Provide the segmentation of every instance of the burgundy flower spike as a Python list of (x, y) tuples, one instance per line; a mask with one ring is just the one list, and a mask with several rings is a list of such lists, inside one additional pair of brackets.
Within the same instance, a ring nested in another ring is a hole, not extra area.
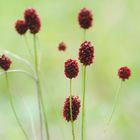
[(92, 26), (93, 16), (91, 10), (87, 9), (88, 8), (84, 8), (82, 9), (81, 9), (78, 15), (78, 20), (81, 27), (82, 28), (87, 29), (91, 27)]
[[(78, 97), (79, 96), (72, 96), (72, 118), (74, 122), (76, 120), (78, 115), (80, 111), (80, 101)], [(70, 108), (70, 97), (66, 98), (66, 99), (64, 103), (63, 114), (64, 118), (68, 121), (71, 121)]]
[(64, 42), (60, 42), (58, 48), (59, 51), (65, 51), (67, 47), (65, 43)]
[(13, 62), (9, 59), (11, 58), (9, 58), (4, 54), (0, 56), (0, 66), (3, 70), (7, 71), (10, 67), (12, 63)]
[(86, 41), (82, 43), (79, 50), (79, 59), (81, 63), (84, 63), (82, 64), (86, 66), (92, 64), (94, 59), (94, 47), (92, 46), (90, 41)]
[(28, 27), (25, 22), (24, 20), (17, 20), (15, 24), (15, 28), (17, 32), (21, 35), (25, 34), (28, 29)]
[(128, 80), (131, 75), (131, 71), (129, 67), (125, 66), (120, 68), (119, 67), (118, 73), (118, 75), (124, 82), (127, 78)]
[(26, 9), (24, 13), (24, 17), (25, 21), (28, 26), (28, 28), (29, 28), (31, 33), (35, 34), (39, 32), (41, 25), (41, 23), (40, 18), (35, 9), (31, 8), (27, 8), (29, 9)]
[(78, 75), (79, 71), (79, 69), (78, 64), (76, 60), (68, 59), (65, 63), (65, 70), (64, 70), (66, 77), (70, 79), (74, 78)]

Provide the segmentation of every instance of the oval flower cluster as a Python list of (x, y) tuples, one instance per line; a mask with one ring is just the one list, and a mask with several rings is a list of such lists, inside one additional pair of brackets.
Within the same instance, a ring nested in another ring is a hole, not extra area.
[(125, 66), (121, 67), (120, 67), (118, 71), (118, 74), (119, 78), (123, 80), (124, 82), (127, 78), (128, 80), (131, 75), (131, 71), (129, 67)]
[[(72, 121), (75, 121), (76, 120), (78, 115), (80, 111), (80, 105), (81, 107), (80, 102), (80, 101), (78, 96), (72, 96)], [(71, 121), (70, 108), (70, 97), (66, 98), (66, 99), (64, 103), (63, 112), (64, 119), (65, 118), (67, 121)]]
[(74, 78), (78, 75), (79, 71), (79, 69), (78, 64), (76, 60), (68, 59), (65, 63), (65, 71), (64, 69), (66, 77), (70, 79)]
[(28, 27), (24, 20), (17, 20), (15, 24), (15, 28), (17, 32), (21, 35), (25, 34), (28, 29)]
[(0, 67), (5, 71), (7, 71), (10, 67), (12, 63), (11, 59), (4, 54), (3, 53), (0, 57)]
[(92, 11), (86, 8), (82, 8), (84, 9), (81, 9), (78, 15), (78, 17), (79, 25), (82, 27), (80, 28), (86, 29), (90, 28), (92, 26), (93, 18)]
[(21, 35), (24, 35), (27, 31), (29, 28), (30, 32), (30, 33), (35, 34), (39, 32), (40, 31), (41, 23), (40, 18), (35, 9), (33, 8), (29, 8), (25, 10), (24, 15), (24, 20), (17, 20), (15, 24), (15, 28), (17, 32)]
[(86, 41), (82, 43), (79, 49), (79, 59), (82, 64), (86, 66), (92, 64), (93, 63), (94, 55), (94, 48), (91, 43), (90, 41)]

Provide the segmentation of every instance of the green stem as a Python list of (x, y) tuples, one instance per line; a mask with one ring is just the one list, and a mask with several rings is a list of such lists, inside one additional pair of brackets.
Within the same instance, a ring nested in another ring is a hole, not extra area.
[(85, 126), (85, 97), (86, 83), (86, 66), (83, 66), (83, 93), (82, 106), (82, 130), (80, 131), (82, 131), (81, 135), (81, 139), (83, 140), (87, 137), (85, 137), (86, 131), (84, 134)]
[(75, 135), (74, 128), (74, 124), (72, 110), (72, 80), (70, 78), (70, 115), (71, 119), (72, 131), (73, 140), (75, 140)]
[(45, 124), (45, 128), (46, 132), (47, 140), (50, 140), (49, 132), (48, 123), (46, 112), (45, 106), (44, 103), (41, 89), (40, 82), (38, 82), (39, 94), (40, 92), (39, 96), (42, 108), (44, 118)]
[[(49, 140), (50, 139), (49, 135), (49, 131), (47, 117), (45, 109), (45, 107), (43, 99), (41, 87), (40, 82), (39, 72), (38, 65), (38, 56), (36, 42), (36, 37), (35, 34), (33, 39), (34, 41), (34, 50), (35, 62), (35, 66), (36, 72), (38, 79), (36, 81), (37, 91), (38, 95), (39, 107), (41, 105), (40, 110), (39, 108), (40, 112), (40, 120), (41, 118), (40, 123), (42, 122), (41, 108), (42, 107), (43, 114), (45, 123), (45, 127), (47, 138)], [(42, 126), (41, 128), (41, 134), (42, 132)]]
[(26, 35), (23, 35), (26, 47), (28, 52), (31, 57), (32, 59), (33, 57), (32, 52), (29, 45), (27, 40)]
[(6, 82), (8, 90), (9, 96), (9, 98), (11, 106), (12, 109), (17, 122), (20, 128), (25, 136), (26, 139), (29, 140), (29, 138), (22, 125), (19, 119), (15, 109), (12, 97), (9, 85), (8, 75), (7, 72), (5, 72)]
[(39, 81), (38, 80), (36, 81), (37, 93), (38, 106), (39, 112), (40, 126), (41, 140), (43, 140), (43, 121), (42, 118), (43, 120), (42, 116), (41, 107), (40, 95), (41, 89), (40, 91)]
[[(34, 80), (36, 80), (36, 77), (27, 71), (20, 69), (16, 69), (12, 70), (5, 71), (8, 73), (22, 73)], [(1, 72), (0, 75), (1, 77), (1, 75), (5, 75), (5, 72)]]
[(37, 90), (37, 94), (38, 106), (39, 112), (40, 126), (41, 140), (43, 140), (43, 126), (42, 117), (41, 108), (40, 93), (41, 91), (39, 85), (39, 77), (38, 72), (39, 74), (38, 69), (38, 59), (37, 52), (36, 39), (35, 35), (33, 35), (34, 49), (34, 57), (35, 61), (34, 59), (35, 63), (34, 61), (35, 65), (35, 69), (37, 78), (36, 83)]
[(36, 42), (36, 35), (34, 33), (33, 37), (34, 49), (34, 57), (35, 61), (34, 59), (35, 63), (34, 61), (35, 65), (35, 69), (38, 76), (39, 73), (38, 68), (38, 52)]
[(27, 113), (29, 116), (30, 121), (31, 125), (32, 134), (33, 136), (33, 140), (37, 140), (37, 138), (35, 130), (35, 126), (33, 121), (33, 117), (31, 113), (31, 111), (27, 103), (23, 100), (24, 105), (27, 111)]
[(83, 32), (83, 41), (87, 40), (86, 39), (86, 29), (84, 29)]
[(108, 127), (112, 119), (114, 113), (116, 109), (117, 104), (120, 93), (120, 92), (122, 85), (123, 81), (122, 80), (117, 90), (115, 97), (115, 99), (112, 111), (107, 124)]
[(34, 74), (35, 74), (34, 68), (32, 64), (27, 60), (9, 51), (5, 50), (5, 54), (7, 54), (15, 58), (21, 62), (23, 62), (25, 64), (31, 69)]
[(118, 100), (120, 92), (122, 85), (123, 80), (122, 82), (121, 80), (121, 83), (120, 83), (115, 95), (115, 100), (113, 106), (112, 111), (109, 118), (107, 122), (107, 125), (105, 129), (104, 130), (103, 137), (102, 135), (103, 138), (101, 139), (104, 139), (105, 135), (110, 124), (113, 117), (114, 112), (115, 112)]

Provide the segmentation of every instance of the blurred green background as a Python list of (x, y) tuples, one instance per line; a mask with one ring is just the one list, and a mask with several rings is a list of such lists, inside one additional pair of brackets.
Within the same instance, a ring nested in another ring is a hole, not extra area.
[[(43, 93), (48, 116), (51, 140), (72, 140), (71, 133), (71, 124), (66, 122), (63, 118), (62, 112), (64, 100), (69, 94), (69, 80), (64, 75), (64, 62), (69, 58), (77, 59), (78, 49), (83, 40), (83, 31), (79, 26), (77, 22), (77, 15), (80, 9), (85, 5), (93, 11), (94, 15), (94, 20), (93, 27), (87, 31), (86, 38), (94, 44), (95, 48), (95, 61), (93, 65), (87, 68), (86, 106), (87, 136), (87, 140), (139, 140), (140, 134), (140, 84), (139, 86), (140, 80), (139, 76), (140, 64), (140, 0), (57, 0), (0, 0), (0, 51), (8, 50), (29, 60), (32, 61), (32, 58), (28, 54), (24, 38), (17, 34), (14, 28), (14, 24), (17, 19), (22, 19), (24, 10), (29, 7), (35, 7), (41, 18), (42, 25), (40, 33), (37, 36), (39, 40), (39, 47), (41, 54), (41, 72)], [(32, 140), (39, 140), (39, 123), (35, 83), (29, 78), (22, 74), (16, 74), (9, 74), (10, 85), (13, 95), (15, 104), (17, 111), (30, 138)], [(0, 140), (25, 140), (24, 136), (21, 131), (12, 113), (7, 94), (8, 94), (4, 76), (0, 76)], [(120, 80), (117, 75), (118, 67), (128, 65), (132, 71), (132, 77), (127, 81), (123, 83), (120, 96), (116, 110), (111, 123), (107, 131), (106, 135), (103, 136), (103, 131), (106, 126), (107, 120), (112, 109), (116, 90), (120, 83)], [(82, 97), (81, 77), (81, 73), (80, 71), (78, 78), (73, 80), (73, 94)], [(14, 60), (11, 69), (24, 69), (30, 71), (28, 67), (19, 61), (11, 57)], [(80, 115), (75, 123), (76, 131), (76, 139), (80, 140), (81, 120), (81, 112)], [(64, 41), (68, 47), (66, 52), (60, 52), (57, 50), (58, 42)], [(32, 37), (28, 32), (26, 37), (32, 50), (33, 48)], [(31, 124), (31, 119), (33, 122), (35, 130), (36, 139), (33, 136)]]

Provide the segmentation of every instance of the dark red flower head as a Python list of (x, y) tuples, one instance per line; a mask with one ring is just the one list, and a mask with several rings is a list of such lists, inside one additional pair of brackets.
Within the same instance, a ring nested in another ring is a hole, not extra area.
[(21, 35), (25, 34), (28, 29), (28, 27), (25, 22), (24, 20), (17, 20), (15, 24), (15, 28), (17, 32)]
[[(72, 96), (72, 118), (74, 122), (77, 118), (80, 111), (80, 101), (78, 96)], [(65, 120), (70, 121), (71, 121), (70, 108), (70, 97), (69, 97), (67, 98), (66, 99), (64, 103), (63, 114), (63, 115), (65, 119)]]
[(92, 11), (86, 8), (82, 8), (84, 9), (81, 9), (78, 15), (78, 20), (81, 27), (82, 28), (87, 29), (91, 27), (92, 25), (93, 18)]
[(40, 18), (35, 9), (31, 8), (29, 8), (25, 10), (24, 15), (25, 21), (28, 26), (28, 28), (29, 28), (31, 33), (35, 34), (39, 32), (41, 25), (41, 23)]
[(11, 58), (9, 58), (4, 54), (0, 56), (0, 66), (3, 70), (7, 71), (10, 67), (10, 66), (12, 63), (13, 62), (9, 59)]
[(82, 64), (86, 66), (92, 64), (93, 63), (94, 55), (94, 47), (92, 46), (90, 41), (86, 41), (82, 43), (79, 49), (79, 59), (81, 63), (84, 63)]
[(65, 43), (64, 42), (60, 42), (58, 46), (58, 50), (61, 51), (65, 51), (67, 47)]
[(70, 79), (74, 78), (78, 75), (79, 71), (79, 69), (78, 64), (76, 60), (68, 59), (65, 63), (65, 70), (64, 70), (66, 77)]
[(131, 71), (129, 67), (125, 66), (120, 68), (119, 67), (118, 73), (118, 75), (124, 82), (127, 78), (128, 80), (131, 75)]

